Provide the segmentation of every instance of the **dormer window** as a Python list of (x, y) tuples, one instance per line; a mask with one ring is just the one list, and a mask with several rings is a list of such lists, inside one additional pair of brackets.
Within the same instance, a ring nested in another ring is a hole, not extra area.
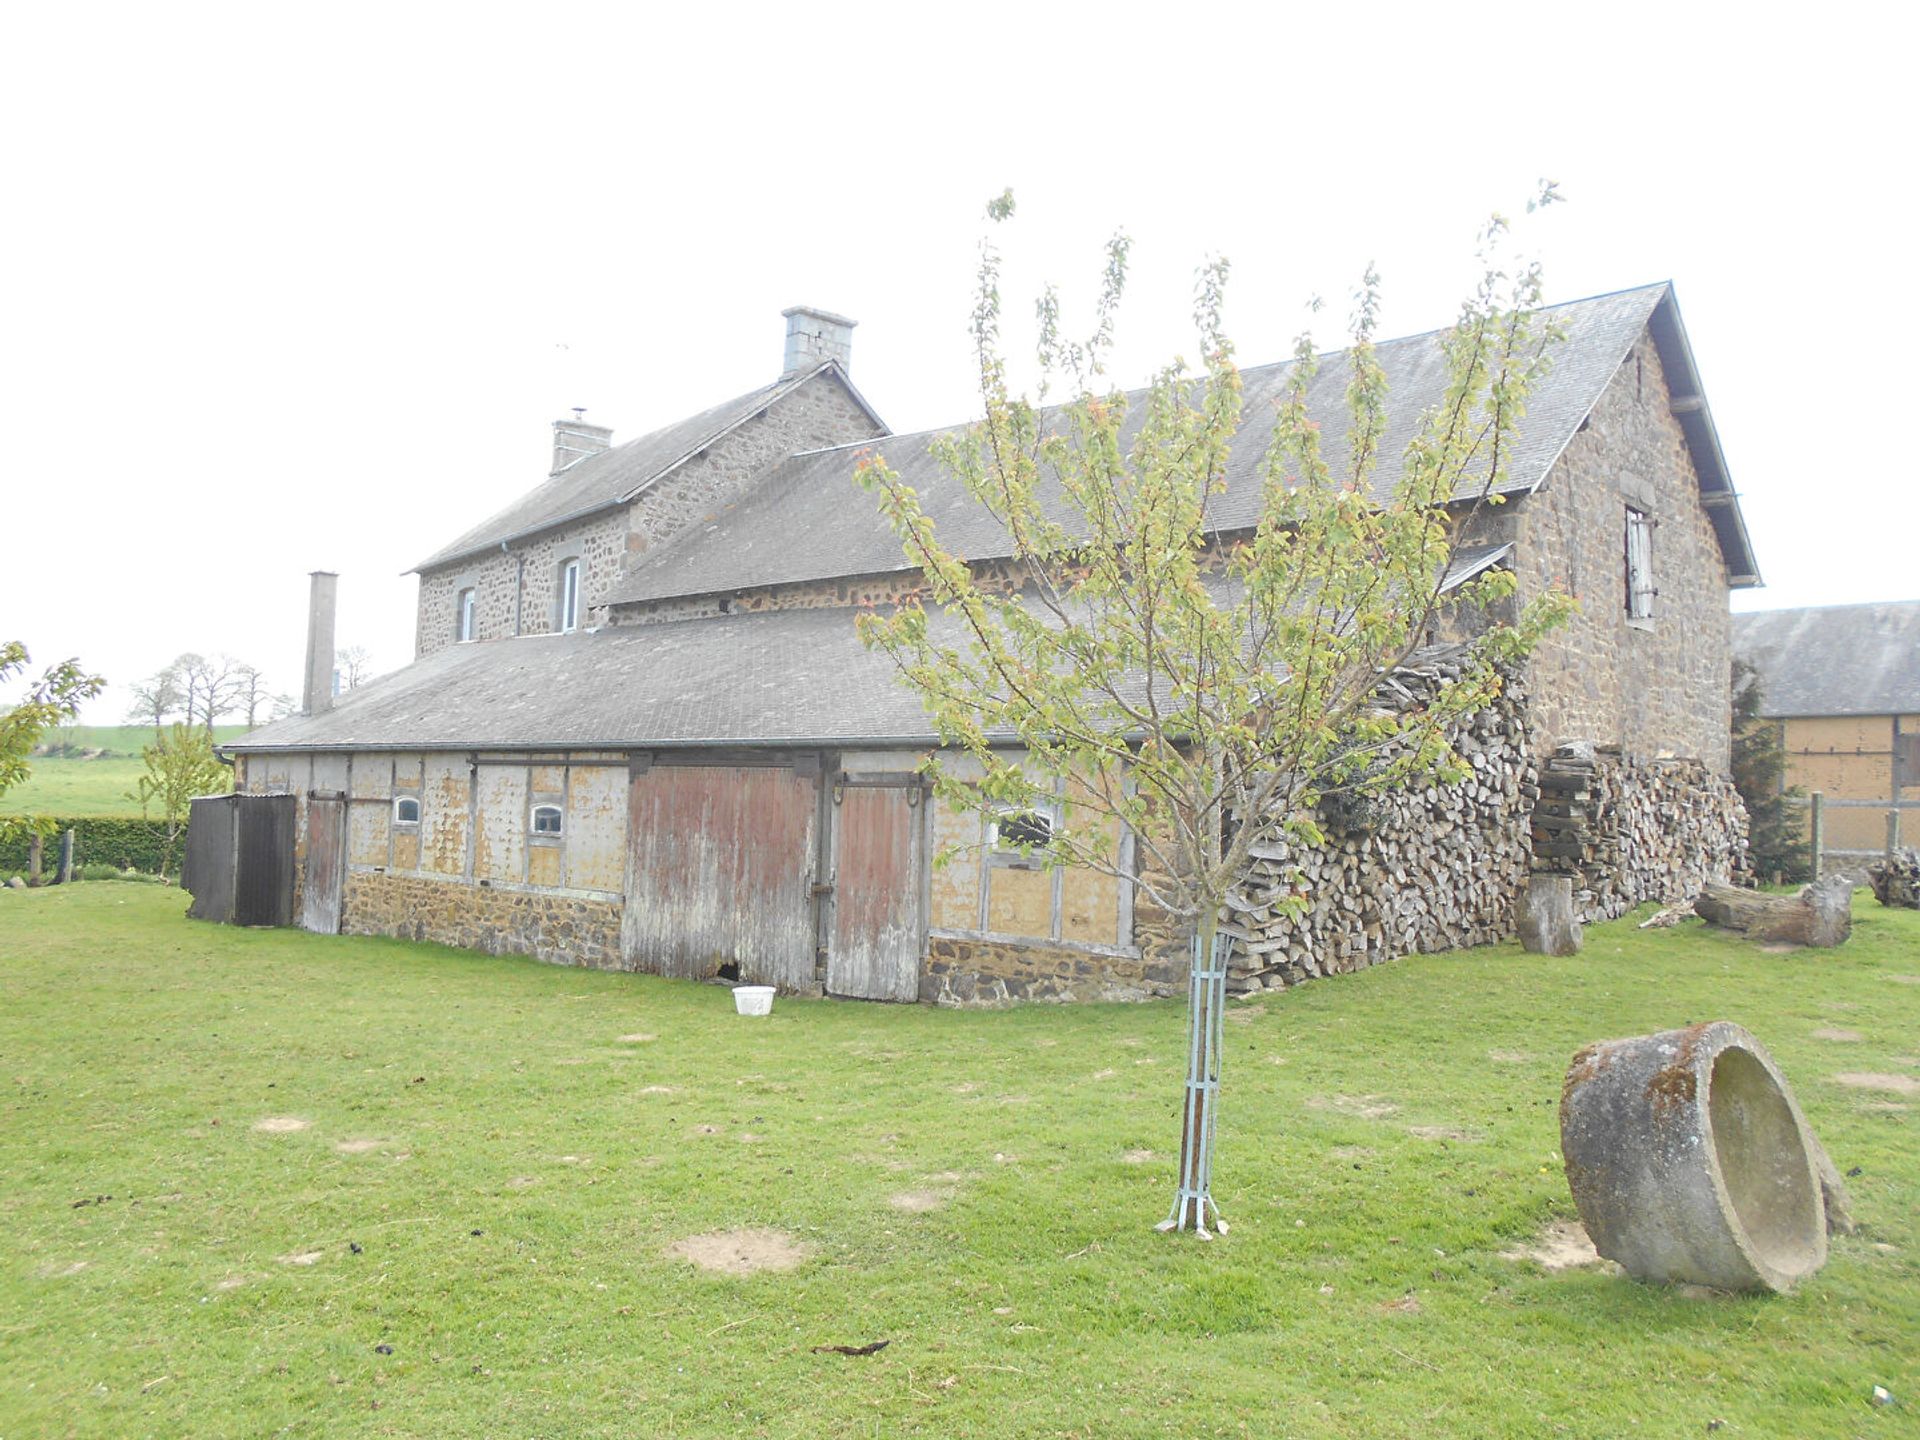
[(580, 592), (580, 560), (574, 557), (562, 561), (558, 569), (556, 588), (556, 606), (555, 629), (564, 634), (578, 629)]
[(456, 600), (456, 612), (455, 639), (460, 642), (470, 641), (476, 638), (476, 598), (474, 588), (466, 588), (459, 591)]

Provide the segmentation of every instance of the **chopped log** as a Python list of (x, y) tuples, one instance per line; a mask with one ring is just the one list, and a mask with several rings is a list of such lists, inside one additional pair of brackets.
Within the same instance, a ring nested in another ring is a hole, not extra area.
[(1710, 882), (1694, 903), (1695, 913), (1713, 925), (1737, 931), (1756, 941), (1797, 944), (1825, 948), (1837, 947), (1849, 937), (1851, 928), (1851, 885), (1842, 878), (1834, 877), (1804, 888), (1794, 896), (1777, 896)]
[(1868, 866), (1868, 880), (1877, 900), (1884, 906), (1920, 909), (1920, 853), (1910, 848), (1902, 848)]
[(1516, 903), (1515, 923), (1524, 951), (1566, 957), (1580, 952), (1583, 936), (1581, 923), (1575, 905), (1570, 877), (1540, 874), (1530, 876)]

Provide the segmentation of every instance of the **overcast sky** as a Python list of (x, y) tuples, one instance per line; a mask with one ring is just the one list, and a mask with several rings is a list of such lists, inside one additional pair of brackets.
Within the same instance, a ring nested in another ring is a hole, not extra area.
[(786, 305), (808, 303), (855, 316), (854, 379), (896, 431), (950, 423), (971, 414), (966, 324), (983, 201), (1011, 184), (1021, 213), (1008, 232), (1010, 306), (1048, 277), (1087, 298), (1110, 230), (1133, 235), (1135, 266), (1117, 370), (1130, 383), (1190, 344), (1190, 277), (1209, 251), (1234, 262), (1229, 318), (1244, 364), (1284, 358), (1316, 293), (1329, 346), (1367, 260), (1385, 275), (1388, 334), (1446, 324), (1472, 274), (1472, 234), (1489, 209), (1518, 209), (1540, 176), (1557, 178), (1568, 200), (1529, 232), (1555, 300), (1673, 279), (1769, 587), (1735, 596), (1738, 609), (1915, 597), (1916, 462), (1906, 441), (1920, 292), (1912, 259), (1912, 9), (1490, 6), (1247, 7), (880, 6), (745, 7), (181, 4), (14, 6), (0, 22), (0, 176), (8, 219), (0, 235), (0, 637), (25, 639), (39, 663), (76, 653), (116, 687), (85, 718), (120, 720), (126, 685), (183, 650), (230, 651), (298, 691), (308, 570), (341, 572), (340, 638), (392, 669), (412, 655), (414, 563), (546, 476), (552, 419), (579, 405), (625, 440), (775, 377)]

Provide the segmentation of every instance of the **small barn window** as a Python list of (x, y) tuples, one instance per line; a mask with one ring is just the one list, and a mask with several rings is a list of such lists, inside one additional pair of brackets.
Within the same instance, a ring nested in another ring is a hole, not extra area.
[(417, 826), (420, 820), (420, 800), (409, 795), (395, 798), (393, 810), (393, 823), (398, 826)]
[(1004, 811), (996, 815), (990, 823), (989, 844), (994, 852), (1017, 854), (1046, 847), (1053, 840), (1053, 821), (1050, 815), (1041, 810), (1025, 809)]
[(1628, 506), (1626, 513), (1625, 546), (1626, 612), (1629, 619), (1650, 619), (1653, 615), (1653, 601), (1658, 592), (1654, 585), (1652, 565), (1652, 534), (1655, 523), (1645, 512)]
[(536, 805), (531, 811), (530, 830), (534, 836), (559, 837), (562, 833), (562, 810), (558, 805)]
[(457, 641), (464, 642), (476, 639), (476, 609), (475, 592), (473, 588), (459, 590), (456, 602), (456, 615), (455, 636)]
[(578, 627), (579, 609), (580, 561), (575, 557), (562, 561), (558, 570), (556, 589), (556, 629), (562, 633), (572, 632)]

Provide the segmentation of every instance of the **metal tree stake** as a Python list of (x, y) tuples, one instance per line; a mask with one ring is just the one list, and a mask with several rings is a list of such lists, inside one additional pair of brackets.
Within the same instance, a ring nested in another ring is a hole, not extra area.
[(1211, 1210), (1215, 1229), (1224, 1234), (1228, 1229), (1210, 1192), (1216, 1109), (1219, 1090), (1228, 961), (1232, 940), (1227, 934), (1215, 935), (1210, 961), (1203, 958), (1203, 938), (1196, 933), (1192, 942), (1189, 1007), (1190, 1021), (1189, 1064), (1178, 1187), (1170, 1215), (1155, 1228), (1163, 1232), (1192, 1229), (1201, 1240), (1213, 1238), (1206, 1221)]

